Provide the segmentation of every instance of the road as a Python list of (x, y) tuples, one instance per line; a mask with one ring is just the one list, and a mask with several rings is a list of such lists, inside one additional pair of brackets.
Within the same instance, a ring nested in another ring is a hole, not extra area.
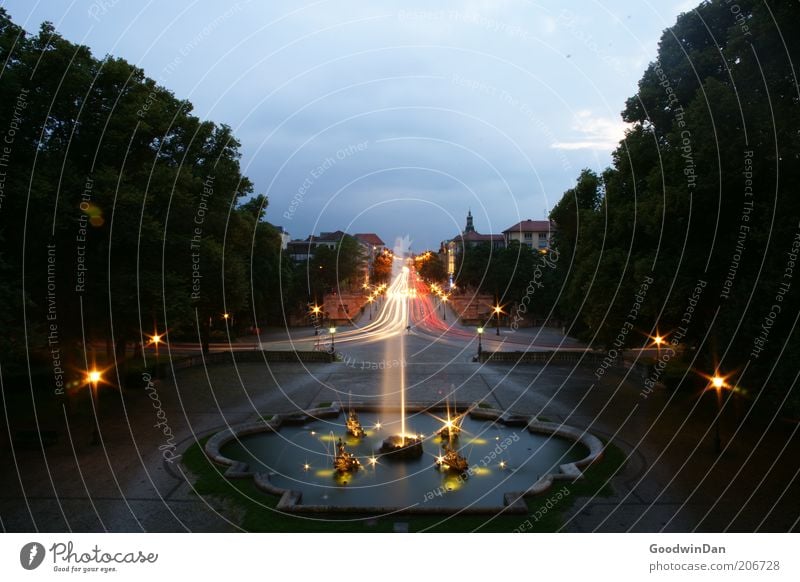
[[(411, 272), (398, 272), (371, 321), (366, 313), (352, 327), (336, 334), (335, 341), (340, 360), (334, 363), (292, 364), (253, 363), (189, 368), (150, 386), (144, 377), (140, 386), (121, 391), (106, 390), (99, 402), (100, 446), (90, 446), (92, 423), (79, 415), (47, 420), (60, 438), (49, 448), (35, 445), (24, 451), (3, 447), (0, 481), (0, 522), (5, 531), (236, 531), (236, 516), (217, 501), (197, 497), (178, 463), (165, 459), (165, 451), (179, 453), (202, 436), (271, 413), (293, 412), (331, 401), (377, 402), (387, 398), (385, 384), (406, 382), (405, 399), (414, 403), (456, 402), (462, 405), (482, 401), (503, 410), (535, 415), (585, 429), (613, 443), (625, 453), (628, 463), (612, 480), (613, 495), (576, 500), (563, 529), (570, 531), (786, 531), (797, 527), (798, 463), (797, 425), (740, 423), (733, 410), (726, 410), (721, 422), (724, 450), (719, 457), (713, 451), (714, 402), (694, 394), (672, 393), (660, 388), (644, 396), (642, 379), (630, 369), (613, 369), (598, 380), (591, 366), (482, 364), (473, 361), (478, 346), (475, 331), (457, 324), (451, 311), (446, 320), (428, 290)], [(550, 329), (502, 330), (500, 339), (484, 336), (484, 349), (585, 349), (577, 342)], [(236, 345), (238, 349), (314, 349), (317, 339), (307, 328), (284, 338), (268, 337)], [(9, 418), (7, 434), (29, 427), (21, 418)], [(401, 391), (394, 389), (387, 396), (399, 400)]]

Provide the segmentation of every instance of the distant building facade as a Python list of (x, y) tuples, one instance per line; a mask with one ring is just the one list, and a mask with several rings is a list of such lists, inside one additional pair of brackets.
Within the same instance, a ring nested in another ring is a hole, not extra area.
[(504, 240), (506, 247), (515, 241), (534, 250), (542, 251), (546, 251), (550, 249), (551, 239), (554, 229), (554, 224), (548, 220), (532, 220), (528, 219), (519, 222), (503, 231)]
[(489, 244), (495, 249), (504, 248), (516, 242), (537, 252), (545, 252), (549, 251), (555, 224), (548, 220), (523, 220), (505, 230), (500, 234), (481, 234), (475, 230), (473, 217), (470, 210), (467, 215), (465, 228), (461, 233), (452, 239), (442, 242), (440, 249), (440, 257), (445, 263), (447, 272), (450, 277), (454, 275), (458, 256), (467, 249), (484, 244)]
[(323, 246), (334, 250), (346, 236), (352, 236), (361, 246), (368, 264), (372, 264), (376, 256), (385, 249), (385, 245), (381, 238), (375, 233), (361, 233), (354, 235), (350, 235), (340, 230), (330, 232), (321, 232), (319, 236), (311, 235), (304, 239), (291, 240), (287, 243), (286, 248), (292, 260), (299, 263), (312, 259), (317, 249)]

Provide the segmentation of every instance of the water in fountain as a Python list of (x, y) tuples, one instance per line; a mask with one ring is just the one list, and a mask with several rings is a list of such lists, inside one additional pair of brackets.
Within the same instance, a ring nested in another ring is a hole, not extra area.
[[(403, 455), (419, 456), (423, 453), (419, 442), (406, 426), (406, 370), (405, 330), (410, 323), (409, 298), (409, 272), (406, 262), (409, 246), (409, 238), (396, 238), (394, 249), (394, 259), (392, 269), (392, 283), (388, 290), (385, 310), (393, 312), (394, 329), (385, 341), (384, 357), (386, 362), (399, 362), (398, 366), (390, 365), (385, 366), (383, 381), (383, 415), (393, 420), (388, 425), (390, 436), (385, 440), (381, 450), (385, 453), (392, 453), (408, 448)], [(393, 434), (399, 426), (399, 433)]]

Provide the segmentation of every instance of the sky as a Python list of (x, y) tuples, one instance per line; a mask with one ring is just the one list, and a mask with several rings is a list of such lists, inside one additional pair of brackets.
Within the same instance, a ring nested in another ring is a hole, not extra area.
[(241, 144), (243, 171), (270, 200), (266, 218), (299, 239), (320, 231), (375, 232), (391, 247), (397, 237), (408, 237), (415, 252), (431, 248), (461, 232), (470, 209), (479, 233), (499, 232), (524, 219), (543, 219), (585, 167), (602, 171), (626, 129), (619, 115), (649, 62), (656, 57), (659, 37), (681, 12), (691, 10), (697, 2), (683, 0), (633, 1), (582, 1), (472, 0), (429, 2), (410, 0), (227, 1), (185, 0), (124, 2), (120, 0), (0, 0), (14, 21), (29, 31), (36, 31), (42, 21), (50, 20), (65, 39), (88, 46), (98, 59), (108, 54), (127, 59), (180, 98), (191, 100), (199, 118), (230, 125)]

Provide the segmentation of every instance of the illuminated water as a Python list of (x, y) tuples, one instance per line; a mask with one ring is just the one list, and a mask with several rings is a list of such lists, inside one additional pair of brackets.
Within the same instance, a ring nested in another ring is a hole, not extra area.
[[(279, 432), (251, 435), (223, 447), (222, 452), (227, 457), (247, 463), (252, 471), (270, 474), (270, 481), (278, 487), (302, 491), (302, 504), (356, 507), (381, 507), (452, 508), (472, 506), (478, 508), (503, 507), (503, 493), (525, 490), (541, 476), (555, 470), (559, 464), (579, 460), (586, 455), (585, 449), (571, 441), (530, 433), (523, 427), (509, 427), (487, 421), (465, 419), (457, 447), (470, 463), (471, 473), (465, 477), (441, 472), (435, 468), (435, 458), (440, 453), (441, 439), (433, 435), (442, 425), (441, 421), (426, 413), (408, 415), (408, 431), (426, 435), (424, 446), (425, 453), (421, 459), (396, 461), (381, 457), (378, 452), (382, 439), (398, 431), (382, 426), (379, 430), (373, 427), (381, 420), (377, 414), (364, 413), (359, 416), (368, 436), (360, 441), (349, 436), (345, 441), (348, 451), (357, 455), (363, 466), (352, 474), (339, 475), (331, 467), (336, 438), (345, 435), (344, 416), (303, 425), (283, 426)], [(374, 465), (369, 462), (372, 457), (378, 458)]]

